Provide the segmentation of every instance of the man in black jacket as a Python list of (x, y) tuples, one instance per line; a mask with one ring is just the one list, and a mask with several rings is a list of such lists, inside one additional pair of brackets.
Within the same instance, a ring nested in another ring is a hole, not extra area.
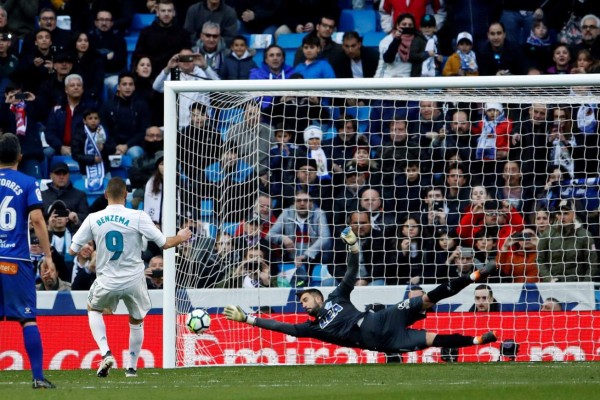
[(343, 62), (340, 62), (339, 73), (336, 70), (336, 77), (341, 78), (373, 78), (378, 67), (379, 54), (377, 49), (362, 46), (362, 37), (355, 31), (344, 32), (343, 38), (342, 47), (346, 57), (342, 57)]

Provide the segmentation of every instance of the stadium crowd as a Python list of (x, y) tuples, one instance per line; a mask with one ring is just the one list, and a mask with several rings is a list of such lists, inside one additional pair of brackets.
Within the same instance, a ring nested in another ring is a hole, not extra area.
[[(217, 198), (182, 198), (181, 224), (195, 227), (197, 239), (183, 249), (179, 283), (196, 287), (235, 287), (333, 285), (345, 274), (345, 247), (337, 238), (341, 229), (349, 224), (360, 239), (359, 285), (427, 284), (443, 282), (495, 262), (499, 271), (488, 282), (600, 281), (596, 252), (600, 244), (599, 105), (403, 102), (347, 100), (284, 96), (263, 98), (232, 123), (226, 120), (216, 100), (196, 94), (179, 98), (180, 185), (206, 185), (196, 193), (225, 193)], [(0, 87), (6, 98), (0, 109), (0, 131), (17, 133), (24, 151), (19, 170), (48, 183), (42, 193), (57, 270), (40, 265), (39, 290), (81, 290), (89, 288), (94, 278), (95, 253), (93, 241), (75, 259), (67, 254), (71, 237), (88, 213), (106, 207), (102, 197), (92, 200), (109, 176), (121, 174), (132, 185), (129, 206), (146, 210), (157, 224), (161, 225), (163, 168), (163, 93), (166, 80), (363, 78), (600, 73), (600, 2), (589, 0), (566, 1), (382, 0), (377, 2), (325, 0), (151, 0), (147, 1), (1, 0), (0, 5)], [(336, 37), (342, 14), (351, 9), (372, 9), (377, 18), (378, 43), (363, 44), (366, 32), (348, 31)], [(145, 253), (149, 288), (162, 288), (162, 260), (160, 250), (150, 245)], [(259, 136), (259, 163), (253, 162), (250, 138)], [(269, 44), (256, 49), (250, 47), (256, 35), (267, 35)], [(283, 44), (295, 33), (305, 34), (295, 49)], [(199, 215), (200, 204), (214, 204), (214, 216)], [(257, 198), (239, 200), (244, 190), (261, 192)], [(142, 15), (156, 14), (146, 26), (135, 25)], [(31, 258), (42, 258), (32, 235)], [(368, 112), (367, 118), (358, 119), (358, 109)]]

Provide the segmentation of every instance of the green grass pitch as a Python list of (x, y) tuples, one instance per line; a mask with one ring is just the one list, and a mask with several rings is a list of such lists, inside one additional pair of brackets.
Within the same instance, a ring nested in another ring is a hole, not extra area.
[(559, 399), (600, 399), (600, 364), (583, 362), (571, 363), (505, 363), (483, 364), (408, 364), (309, 366), (269, 366), (190, 368), (172, 370), (140, 369), (137, 378), (125, 378), (123, 369), (112, 370), (108, 378), (97, 378), (94, 370), (48, 371), (46, 377), (58, 386), (57, 390), (35, 391), (30, 388), (30, 371), (0, 371), (0, 397), (7, 400), (28, 399), (89, 399), (128, 400), (181, 399), (304, 399), (336, 399), (375, 399), (434, 400), (472, 399), (483, 400), (506, 399), (544, 400)]

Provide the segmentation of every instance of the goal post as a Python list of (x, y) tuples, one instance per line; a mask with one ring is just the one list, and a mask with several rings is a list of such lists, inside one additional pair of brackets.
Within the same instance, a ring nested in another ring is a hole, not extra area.
[[(322, 134), (331, 138), (336, 135), (335, 121), (359, 103), (384, 103), (383, 114), (347, 117), (365, 125), (358, 130), (369, 148), (379, 146), (390, 118), (401, 108), (406, 122), (410, 124), (407, 102), (433, 101), (440, 105), (459, 102), (472, 105), (473, 116), (480, 111), (482, 103), (504, 104), (506, 112), (525, 112), (530, 104), (565, 104), (574, 109), (584, 105), (600, 103), (600, 91), (597, 75), (591, 74), (572, 75), (512, 76), (436, 78), (361, 79), (206, 81), (165, 81), (165, 98), (163, 232), (168, 236), (175, 235), (185, 213), (190, 211), (198, 223), (196, 246), (204, 239), (201, 251), (209, 253), (219, 234), (226, 231), (231, 238), (239, 234), (239, 220), (247, 220), (259, 192), (260, 181), (259, 172), (264, 170), (272, 139), (251, 115), (257, 110), (264, 114), (263, 100), (281, 96), (315, 96), (327, 100), (316, 105), (331, 114), (328, 120), (319, 124)], [(163, 368), (192, 365), (183, 360), (188, 343), (183, 337), (182, 315), (197, 306), (221, 311), (226, 301), (241, 305), (248, 310), (256, 310), (260, 304), (279, 310), (290, 310), (287, 300), (293, 299), (293, 281), (277, 288), (259, 287), (250, 289), (215, 286), (200, 289), (196, 282), (199, 269), (179, 270), (183, 260), (177, 249), (168, 249), (164, 254), (163, 323)], [(211, 142), (203, 137), (186, 137), (186, 143), (180, 140), (183, 131), (189, 124), (189, 106), (198, 103), (202, 104), (201, 110), (214, 124), (209, 127), (219, 135), (217, 142)], [(580, 287), (582, 294), (571, 301), (587, 305), (581, 309), (591, 313), (595, 306), (593, 302), (594, 284), (583, 279), (574, 279), (581, 282), (552, 287), (542, 282), (539, 293), (573, 295)], [(377, 303), (376, 299), (397, 294), (404, 297), (408, 286), (402, 282), (398, 287), (356, 289), (363, 304)], [(210, 169), (221, 160), (216, 155), (230, 150), (236, 152), (237, 168), (230, 184), (223, 186), (219, 169)], [(218, 332), (218, 336), (232, 342), (254, 343), (250, 348), (269, 341), (256, 329), (252, 331), (231, 329), (231, 332)], [(497, 290), (498, 296), (521, 301), (522, 283), (499, 283), (506, 288)], [(450, 306), (437, 317), (441, 330), (457, 325), (448, 316), (458, 307)], [(256, 354), (255, 363), (282, 363), (273, 349)], [(358, 358), (342, 351), (339, 356), (352, 362), (372, 362), (377, 357), (366, 353)], [(332, 221), (338, 212), (331, 206), (329, 239), (334, 242), (337, 223)], [(224, 345), (210, 355), (225, 349), (221, 356), (224, 363), (235, 363)], [(210, 329), (230, 329), (229, 325), (217, 318)], [(430, 166), (447, 161), (430, 155), (426, 165)], [(314, 122), (314, 115), (295, 116), (304, 119), (303, 128)], [(598, 318), (589, 313), (576, 322), (582, 324)], [(527, 315), (527, 306), (522, 313), (516, 305), (511, 311), (514, 316)], [(387, 198), (398, 213), (398, 201), (387, 194)], [(302, 130), (296, 130), (296, 142), (303, 145)], [(500, 176), (502, 172), (482, 169), (479, 175), (490, 173)], [(307, 360), (319, 359), (318, 351), (305, 356)], [(293, 363), (296, 358), (288, 351), (285, 363)], [(195, 261), (202, 265), (208, 257), (197, 255)], [(210, 156), (210, 150), (215, 143), (222, 147)], [(318, 264), (326, 267), (333, 262), (324, 258)], [(285, 271), (280, 270), (280, 276), (273, 279), (286, 280)], [(542, 351), (532, 345), (532, 352), (538, 351), (539, 358), (543, 359)], [(428, 282), (415, 280), (417, 284), (430, 288)], [(326, 200), (334, 203), (336, 199), (331, 192)], [(291, 183), (278, 175), (282, 186)], [(208, 153), (214, 163), (201, 159)], [(253, 246), (243, 242), (243, 252)], [(343, 184), (345, 165), (339, 173)], [(577, 115), (571, 117), (572, 126), (577, 123)], [(229, 260), (228, 269), (235, 268), (234, 261)], [(323, 293), (329, 293), (333, 287), (323, 287)], [(446, 115), (442, 119), (444, 126), (450, 122)], [(377, 126), (377, 132), (369, 132), (370, 126)], [(333, 245), (323, 253), (336, 251)], [(418, 189), (436, 185), (429, 182)], [(506, 319), (507, 323), (516, 324), (514, 319)], [(279, 203), (279, 213), (286, 207)], [(395, 186), (389, 193), (398, 193)], [(477, 144), (470, 149), (475, 154)], [(275, 115), (267, 115), (273, 122)], [(182, 176), (187, 186), (182, 186)]]

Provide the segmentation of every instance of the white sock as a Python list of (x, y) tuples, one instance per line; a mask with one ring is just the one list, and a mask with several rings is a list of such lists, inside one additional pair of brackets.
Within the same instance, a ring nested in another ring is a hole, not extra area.
[(143, 323), (138, 325), (134, 325), (130, 323), (129, 348), (129, 359), (127, 364), (127, 368), (133, 368), (135, 371), (137, 368), (137, 364), (138, 360), (141, 350), (144, 337)]
[(107, 341), (106, 332), (106, 327), (101, 313), (96, 311), (88, 311), (88, 315), (89, 325), (93, 336), (100, 350), (102, 356), (103, 356), (110, 351)]

